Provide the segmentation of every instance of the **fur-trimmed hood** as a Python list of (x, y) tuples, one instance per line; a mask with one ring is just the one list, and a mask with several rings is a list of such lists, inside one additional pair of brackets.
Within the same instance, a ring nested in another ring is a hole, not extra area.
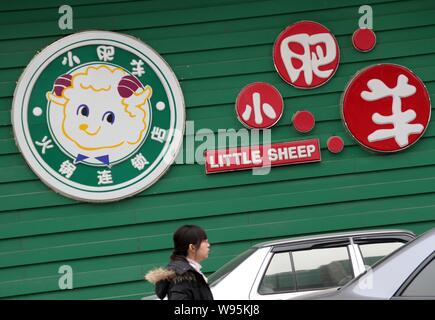
[(159, 267), (155, 269), (151, 270), (145, 275), (145, 279), (151, 283), (155, 285), (158, 282), (164, 280), (170, 280), (176, 277), (176, 272), (173, 270), (168, 269)]
[(176, 260), (171, 261), (165, 268), (161, 268), (161, 267), (151, 270), (145, 275), (145, 279), (151, 283), (154, 284), (162, 280), (170, 280), (176, 277), (176, 275), (182, 275), (189, 270), (194, 270), (193, 268), (184, 257), (179, 257), (177, 256)]
[(164, 268), (160, 267), (149, 271), (144, 278), (151, 283), (155, 285), (155, 291), (157, 296), (162, 299), (167, 295), (169, 288), (170, 282), (178, 276), (184, 275), (187, 271), (192, 270), (194, 271), (193, 267), (191, 266), (185, 258), (180, 256), (176, 258), (177, 259), (172, 261)]

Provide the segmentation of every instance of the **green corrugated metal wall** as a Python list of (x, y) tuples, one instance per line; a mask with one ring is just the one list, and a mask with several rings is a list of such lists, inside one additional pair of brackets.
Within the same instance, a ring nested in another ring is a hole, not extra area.
[[(152, 1), (96, 0), (69, 1), (74, 10), (74, 32), (87, 29), (103, 29), (117, 31), (139, 37), (159, 52), (169, 63), (179, 79), (185, 96), (188, 120), (195, 120), (195, 129), (242, 128), (234, 113), (234, 103), (239, 90), (249, 83), (257, 81), (269, 82), (278, 88), (285, 99), (285, 114), (272, 131), (273, 142), (312, 137), (320, 138), (323, 151), (321, 163), (273, 168), (269, 175), (253, 176), (250, 171), (205, 176), (203, 164), (173, 165), (167, 174), (151, 188), (135, 197), (116, 203), (98, 205), (77, 202), (56, 194), (45, 186), (28, 167), (15, 146), (10, 119), (12, 97), (17, 79), (34, 54), (66, 33), (58, 29), (58, 8), (64, 1), (0, 1), (0, 298), (75, 299), (140, 298), (153, 290), (142, 278), (151, 267), (166, 263), (170, 252), (172, 232), (183, 223), (196, 223), (207, 229), (212, 246), (211, 258), (204, 263), (205, 272), (211, 272), (253, 243), (277, 237), (362, 228), (401, 227), (420, 233), (435, 226), (435, 127), (432, 123), (421, 140), (409, 150), (389, 156), (379, 156), (363, 150), (345, 132), (339, 115), (339, 100), (347, 82), (355, 72), (371, 64), (383, 62), (397, 63), (410, 68), (425, 82), (433, 101), (435, 89), (435, 0), (403, 1), (346, 0), (312, 1), (213, 0), (209, 1), (185, 0)], [(341, 65), (332, 80), (320, 88), (306, 91), (293, 88), (282, 81), (273, 68), (272, 44), (283, 28), (299, 20), (312, 20), (322, 23), (334, 33), (341, 48)], [(378, 44), (371, 53), (360, 53), (353, 49), (350, 39), (359, 18), (358, 7), (363, 4), (372, 5)], [(308, 135), (303, 136), (290, 127), (291, 116), (299, 108), (310, 110), (316, 117), (316, 128)], [(74, 270), (74, 290), (60, 290), (58, 268), (69, 264)], [(345, 141), (345, 149), (340, 155), (332, 155), (324, 147), (330, 135), (341, 135)]]

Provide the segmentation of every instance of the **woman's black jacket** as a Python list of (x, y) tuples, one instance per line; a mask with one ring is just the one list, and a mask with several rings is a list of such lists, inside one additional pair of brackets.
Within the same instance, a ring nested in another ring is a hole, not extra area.
[(169, 300), (213, 300), (213, 296), (209, 286), (202, 275), (195, 270), (188, 262), (185, 258), (180, 256), (170, 262), (165, 269), (160, 268), (149, 272), (145, 278), (150, 282), (155, 284), (155, 290), (156, 294), (160, 299), (164, 299), (166, 295)]

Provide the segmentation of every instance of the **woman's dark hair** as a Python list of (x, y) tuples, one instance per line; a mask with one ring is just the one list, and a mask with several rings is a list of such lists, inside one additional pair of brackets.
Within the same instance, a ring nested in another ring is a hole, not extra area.
[(204, 230), (200, 227), (195, 225), (184, 225), (177, 229), (174, 234), (173, 237), (174, 246), (173, 253), (170, 258), (171, 260), (175, 260), (181, 256), (186, 257), (188, 252), (189, 245), (192, 244), (196, 247), (200, 246), (201, 242), (208, 239), (206, 234)]

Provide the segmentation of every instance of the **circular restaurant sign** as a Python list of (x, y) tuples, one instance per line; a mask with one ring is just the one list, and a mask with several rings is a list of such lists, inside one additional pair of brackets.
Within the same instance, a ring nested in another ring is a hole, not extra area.
[(273, 51), (273, 58), (275, 67), (282, 79), (294, 87), (302, 89), (310, 89), (318, 87), (324, 84), (332, 78), (336, 71), (339, 65), (340, 55), (338, 43), (333, 34), (324, 26), (316, 22), (310, 21), (300, 21), (288, 27), (281, 32), (274, 44)]
[(114, 201), (133, 195), (149, 187), (159, 179), (173, 162), (182, 142), (185, 118), (184, 100), (177, 78), (166, 62), (151, 48), (139, 40), (130, 36), (104, 31), (87, 31), (65, 37), (48, 46), (31, 61), (20, 78), (14, 94), (12, 120), (16, 142), (28, 164), (41, 180), (57, 192), (72, 198), (92, 202)]
[(421, 138), (428, 126), (431, 113), (431, 106), (428, 92), (423, 82), (412, 72), (403, 66), (392, 64), (380, 64), (368, 67), (360, 72), (351, 80), (344, 93), (342, 100), (342, 116), (345, 126), (358, 143), (370, 150), (380, 152), (396, 152), (408, 148)]
[(265, 129), (274, 126), (280, 119), (283, 113), (284, 103), (281, 95), (275, 87), (269, 84), (260, 82), (252, 83), (243, 88), (239, 94), (236, 101), (236, 111), (239, 121), (248, 128), (257, 129)]

